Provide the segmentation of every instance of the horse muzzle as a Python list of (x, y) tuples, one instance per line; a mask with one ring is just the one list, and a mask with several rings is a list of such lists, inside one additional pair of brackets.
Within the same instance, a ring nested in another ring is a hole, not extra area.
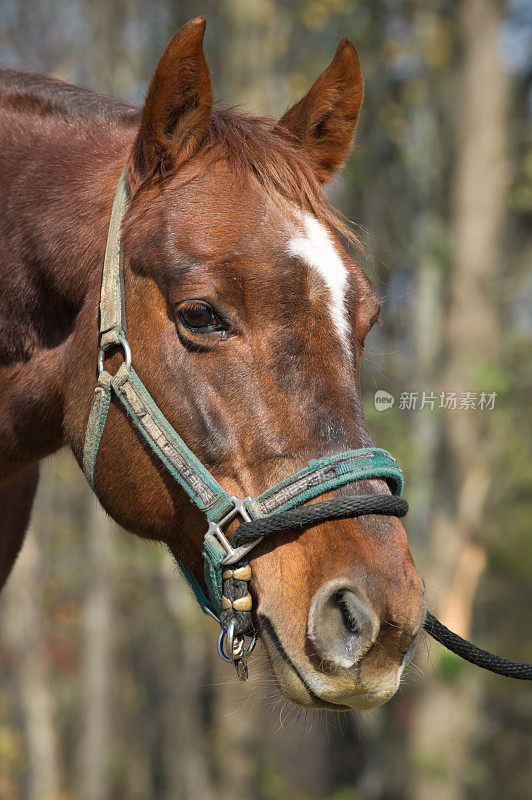
[(373, 708), (389, 700), (397, 691), (405, 665), (413, 655), (422, 622), (422, 617), (400, 627), (381, 622), (378, 614), (362, 587), (351, 581), (340, 578), (326, 582), (315, 594), (311, 601), (303, 645), (297, 641), (297, 632), (284, 641), (281, 629), (276, 628), (268, 616), (261, 614), (261, 637), (267, 652), (281, 692), (294, 703), (306, 707), (332, 708), (340, 710)]
[(389, 670), (385, 674), (377, 675), (369, 673), (362, 677), (361, 664), (353, 669), (334, 669), (324, 663), (320, 671), (310, 664), (296, 665), (289, 656), (269, 620), (263, 618), (261, 628), (261, 637), (276, 679), (276, 684), (281, 693), (294, 704), (307, 708), (318, 708), (342, 711), (358, 709), (362, 710), (374, 708), (388, 701), (397, 692), (404, 667), (404, 663)]

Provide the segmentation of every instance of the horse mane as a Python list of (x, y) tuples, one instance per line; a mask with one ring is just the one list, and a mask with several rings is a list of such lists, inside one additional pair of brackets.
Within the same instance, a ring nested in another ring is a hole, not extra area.
[(362, 249), (362, 245), (346, 219), (335, 210), (326, 196), (311, 164), (305, 157), (293, 135), (273, 119), (246, 115), (232, 108), (226, 109), (214, 108), (202, 145), (197, 155), (199, 161), (206, 168), (217, 160), (227, 159), (235, 176), (244, 178), (252, 174), (271, 195), (279, 195), (306, 210), (326, 225), (333, 229), (358, 249)]
[(114, 98), (103, 96), (91, 90), (75, 86), (59, 80), (37, 73), (6, 69), (0, 69), (0, 101), (3, 107), (11, 107), (20, 111), (26, 111), (44, 117), (62, 118), (71, 121), (88, 121), (94, 120), (120, 123), (139, 124), (140, 110), (132, 105)]
[[(276, 120), (246, 115), (232, 108), (226, 109), (214, 107), (196, 162), (202, 169), (221, 159), (227, 159), (236, 178), (245, 178), (253, 175), (271, 195), (279, 195), (305, 209), (360, 250), (360, 242), (347, 222), (332, 206), (326, 197), (313, 169), (290, 132), (281, 128)], [(9, 107), (41, 116), (64, 119), (73, 122), (123, 124), (134, 127), (140, 123), (140, 109), (134, 105), (36, 73), (5, 69), (0, 69), (0, 102), (4, 108)]]

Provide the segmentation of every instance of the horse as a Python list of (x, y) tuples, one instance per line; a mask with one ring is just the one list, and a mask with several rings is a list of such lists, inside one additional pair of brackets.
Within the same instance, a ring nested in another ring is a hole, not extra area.
[[(82, 465), (84, 442), (97, 375), (99, 299), (105, 249), (115, 190), (122, 173), (129, 192), (122, 225), (124, 299), (135, 369), (177, 433), (228, 494), (237, 497), (256, 495), (316, 458), (334, 457), (346, 450), (372, 447), (360, 398), (359, 365), (368, 332), (379, 317), (380, 304), (374, 288), (343, 242), (351, 233), (325, 197), (324, 186), (340, 170), (351, 149), (364, 92), (362, 72), (354, 45), (343, 38), (331, 62), (305, 95), (277, 121), (215, 107), (209, 71), (203, 51), (204, 17), (182, 26), (161, 55), (141, 109), (37, 74), (5, 70), (0, 79), (1, 194), (0, 199), (0, 498), (0, 586), (5, 583), (22, 544), (38, 482), (38, 462), (66, 445)], [(396, 693), (404, 666), (412, 655), (424, 617), (424, 587), (410, 553), (405, 531), (397, 516), (370, 515), (311, 524), (280, 539), (265, 539), (251, 552), (253, 617), (280, 692), (300, 707), (337, 709), (372, 708)], [(162, 466), (115, 398), (111, 399), (94, 466), (93, 489), (105, 511), (128, 532), (169, 545), (198, 586), (203, 584), (202, 551), (205, 517)], [(328, 496), (391, 493), (384, 479), (373, 477), (331, 491)], [(103, 353), (110, 375), (124, 362), (121, 347)], [(229, 540), (239, 528), (236, 517), (226, 527)]]

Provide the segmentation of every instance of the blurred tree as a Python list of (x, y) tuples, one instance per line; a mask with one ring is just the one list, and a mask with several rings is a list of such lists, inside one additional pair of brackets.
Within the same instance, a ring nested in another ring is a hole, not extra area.
[[(166, 800), (211, 800), (213, 796), (210, 744), (205, 723), (207, 714), (206, 707), (205, 688), (210, 676), (210, 651), (201, 618), (198, 621), (198, 608), (190, 591), (179, 575), (172, 558), (168, 554), (160, 562), (159, 575), (166, 604), (174, 625), (171, 634), (172, 641), (177, 644), (178, 655), (169, 661), (164, 672), (165, 693), (167, 698), (161, 720), (164, 732), (164, 757), (166, 776)], [(175, 671), (175, 662), (179, 663), (179, 675)]]
[[(452, 227), (455, 233), (453, 266), (449, 278), (449, 303), (445, 315), (445, 351), (440, 390), (459, 393), (487, 391), (484, 383), (489, 368), (498, 364), (501, 330), (495, 281), (500, 269), (501, 233), (506, 211), (508, 183), (507, 138), (508, 77), (499, 55), (501, 8), (496, 0), (463, 0), (459, 21), (464, 60), (456, 96), (456, 156), (452, 200)], [(442, 438), (438, 468), (438, 492), (429, 550), (430, 578), (428, 589), (429, 603), (438, 610), (443, 621), (464, 637), (470, 636), (473, 601), (485, 563), (485, 523), (489, 491), (494, 479), (492, 447), (488, 434), (491, 417), (486, 411), (457, 410), (454, 414), (442, 415)], [(453, 800), (466, 797), (468, 756), (477, 727), (476, 708), (481, 677), (472, 677), (470, 669), (463, 668), (463, 675), (446, 682), (441, 668), (431, 680), (426, 680), (418, 701), (413, 736), (413, 756), (419, 770), (413, 780), (412, 796), (421, 800), (429, 796), (437, 800)], [(440, 662), (451, 657), (439, 654)], [(456, 671), (462, 672), (462, 665), (456, 664)]]
[(26, 800), (54, 800), (58, 798), (62, 782), (58, 733), (54, 720), (55, 704), (52, 692), (51, 672), (47, 649), (46, 634), (47, 630), (46, 619), (43, 607), (44, 587), (43, 539), (47, 538), (54, 511), (55, 501), (54, 482), (48, 472), (41, 477), (41, 485), (32, 524), (5, 592), (4, 621), (2, 632), (3, 646), (8, 648), (16, 665), (18, 695), (25, 734), (25, 767), (20, 784), (25, 785), (24, 796)]
[(111, 701), (112, 649), (113, 583), (114, 567), (112, 557), (113, 532), (116, 526), (105, 516), (94, 497), (88, 496), (87, 544), (88, 548), (88, 571), (87, 594), (84, 605), (84, 617), (85, 631), (82, 672), (81, 735), (79, 758), (79, 800), (105, 800), (110, 796), (109, 773), (109, 752), (111, 741)]

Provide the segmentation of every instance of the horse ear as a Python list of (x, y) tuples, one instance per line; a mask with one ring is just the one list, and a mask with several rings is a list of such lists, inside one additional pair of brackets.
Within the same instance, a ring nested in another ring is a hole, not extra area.
[(286, 111), (276, 127), (276, 132), (282, 135), (288, 133), (291, 139), (297, 141), (313, 165), (320, 182), (328, 181), (342, 164), (350, 151), (359, 112), (363, 101), (364, 89), (363, 79), (357, 52), (353, 44), (345, 37), (339, 44), (332, 62), (318, 78), (309, 91), (300, 101)]
[(212, 110), (212, 89), (209, 71), (202, 48), (203, 37), (206, 24), (205, 18), (198, 17), (185, 25), (177, 32), (166, 48), (159, 61), (151, 81), (141, 116), (141, 124), (134, 155), (135, 165), (142, 177), (156, 172), (163, 173), (180, 165), (193, 154), (202, 138)]

